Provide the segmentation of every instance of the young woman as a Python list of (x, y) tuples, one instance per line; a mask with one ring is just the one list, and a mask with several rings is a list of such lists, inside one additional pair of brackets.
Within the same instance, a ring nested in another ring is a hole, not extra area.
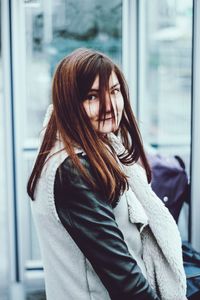
[(143, 147), (138, 127), (131, 108), (128, 93), (128, 88), (122, 73), (115, 63), (102, 53), (87, 49), (78, 49), (67, 56), (58, 64), (53, 80), (52, 95), (53, 103), (48, 109), (41, 137), (41, 145), (28, 184), (28, 193), (32, 200), (32, 209), (38, 233), (44, 266), (47, 300), (109, 300), (157, 299), (172, 300), (186, 300), (186, 281), (183, 266), (180, 235), (175, 222), (167, 209), (150, 187), (151, 171)]

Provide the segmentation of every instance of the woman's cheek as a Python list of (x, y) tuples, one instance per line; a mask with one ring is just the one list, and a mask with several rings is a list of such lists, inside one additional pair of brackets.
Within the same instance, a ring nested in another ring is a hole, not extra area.
[(98, 115), (98, 111), (99, 107), (98, 109), (99, 106), (97, 102), (92, 102), (88, 101), (84, 103), (84, 107), (87, 114), (89, 118), (93, 118), (92, 119), (97, 117)]
[(122, 112), (124, 108), (124, 100), (122, 94), (121, 96), (121, 108)]
[(90, 104), (90, 112), (91, 118), (96, 119), (94, 120), (98, 119), (99, 111), (99, 103), (98, 102), (94, 102)]
[(117, 103), (118, 113), (120, 117), (122, 113), (124, 108), (124, 100), (122, 96), (123, 95), (119, 95), (118, 100), (117, 98)]

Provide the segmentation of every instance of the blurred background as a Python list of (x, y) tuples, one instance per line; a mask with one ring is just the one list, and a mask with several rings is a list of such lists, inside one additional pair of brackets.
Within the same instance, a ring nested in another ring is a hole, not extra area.
[(30, 210), (30, 201), (26, 193), (26, 184), (38, 145), (38, 138), (45, 112), (51, 100), (51, 82), (56, 65), (63, 57), (78, 47), (94, 48), (107, 54), (121, 67), (129, 84), (132, 108), (137, 118), (145, 146), (152, 153), (158, 153), (165, 156), (178, 155), (183, 159), (191, 186), (190, 202), (183, 205), (179, 221), (179, 228), (183, 240), (189, 240), (200, 252), (200, 222), (198, 214), (200, 207), (198, 199), (200, 192), (198, 181), (200, 166), (198, 155), (200, 124), (198, 118), (200, 107), (199, 74), (200, 64), (198, 55), (200, 28), (198, 21), (200, 17), (199, 0), (83, 0), (0, 0), (0, 145), (0, 300), (45, 299), (43, 270), (37, 238)]

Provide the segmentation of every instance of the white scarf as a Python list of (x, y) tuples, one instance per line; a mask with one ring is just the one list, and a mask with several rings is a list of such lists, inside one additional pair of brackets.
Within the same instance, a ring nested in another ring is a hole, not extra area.
[[(144, 169), (138, 164), (128, 166), (122, 165), (123, 169), (128, 178), (128, 181), (131, 189), (135, 194), (134, 199), (128, 198), (129, 215), (130, 221), (134, 223), (142, 222), (143, 226), (141, 232), (141, 236), (143, 248), (143, 259), (147, 272), (147, 279), (152, 288), (159, 293), (162, 300), (182, 300), (186, 299), (186, 278), (183, 266), (181, 239), (180, 234), (174, 219), (163, 203), (153, 191), (151, 187), (148, 183)], [(121, 140), (112, 133), (110, 133), (109, 137), (115, 150), (118, 155), (124, 152), (125, 149), (121, 142)], [(53, 109), (53, 105), (49, 105), (43, 124), (44, 128), (43, 134), (47, 125)]]
[[(169, 211), (153, 191), (150, 185), (148, 184), (146, 175), (144, 170), (139, 164), (133, 164), (135, 165), (127, 166), (123, 165), (123, 169), (128, 178), (128, 180), (130, 187), (135, 194), (137, 199), (142, 206), (148, 218), (149, 226), (145, 226), (141, 234), (143, 249), (143, 260), (146, 267), (148, 281), (154, 290), (159, 292), (161, 299), (166, 300), (181, 300), (186, 299), (186, 278), (183, 266), (181, 239), (180, 234), (175, 221)], [(112, 142), (112, 144), (117, 154), (123, 153), (125, 149), (121, 142), (121, 140), (112, 133), (109, 136)], [(134, 204), (129, 199), (130, 220), (135, 224), (135, 220), (139, 218)]]

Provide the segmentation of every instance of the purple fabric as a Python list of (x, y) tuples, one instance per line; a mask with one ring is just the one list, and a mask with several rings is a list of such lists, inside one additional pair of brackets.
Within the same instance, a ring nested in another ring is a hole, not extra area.
[(151, 185), (153, 190), (164, 203), (169, 210), (173, 216), (176, 222), (178, 222), (178, 219), (182, 205), (184, 201), (188, 201), (187, 196), (188, 198), (188, 177), (185, 170), (184, 163), (180, 157), (173, 156), (167, 157), (162, 156), (157, 154), (158, 155), (148, 155), (148, 159), (152, 170), (152, 180)]

